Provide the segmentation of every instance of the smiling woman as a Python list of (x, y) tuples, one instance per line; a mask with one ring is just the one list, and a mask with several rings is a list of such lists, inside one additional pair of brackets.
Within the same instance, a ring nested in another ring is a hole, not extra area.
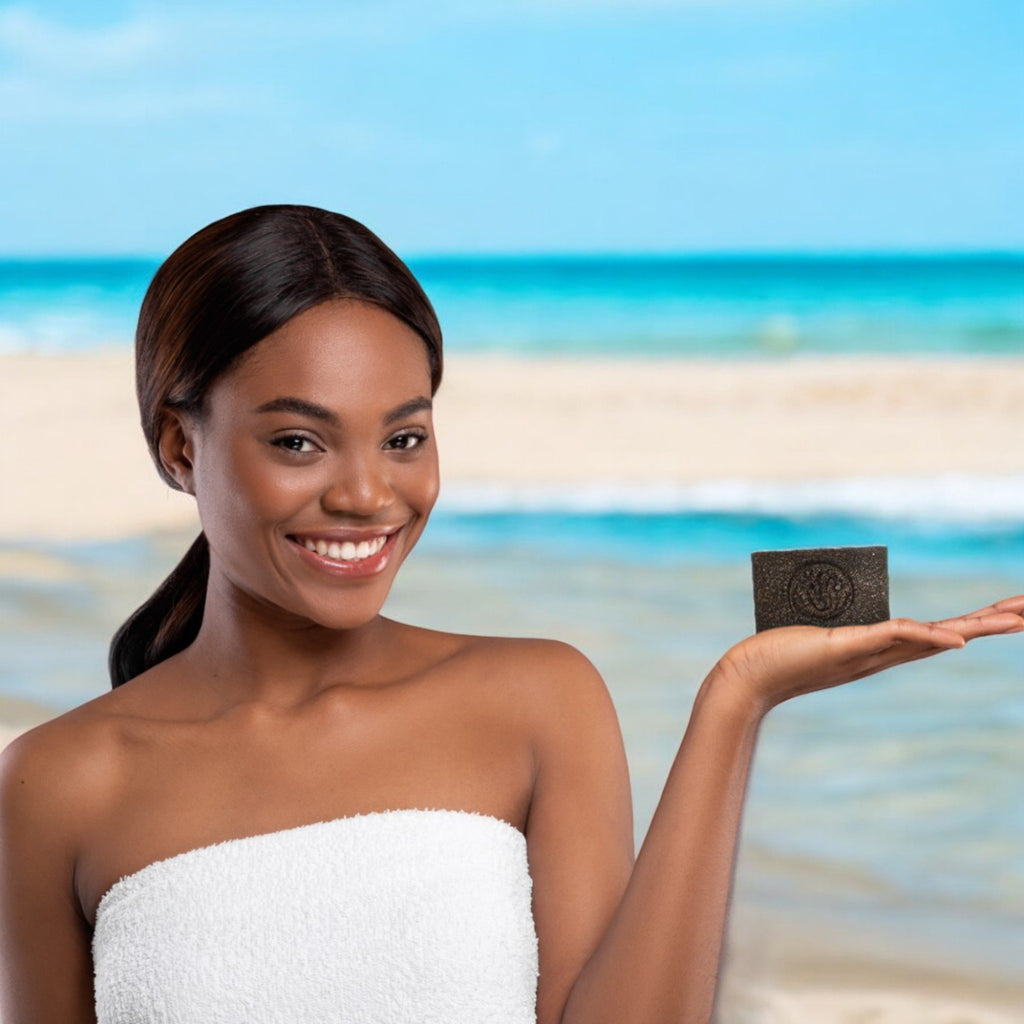
[(395, 574), (421, 534), (439, 491), (431, 406), (441, 375), (441, 335), (430, 304), (403, 264), (365, 227), (338, 215), (303, 206), (259, 207), (219, 221), (190, 238), (159, 270), (144, 301), (137, 339), (138, 392), (145, 434), (160, 475), (196, 499), (203, 531), (174, 573), (116, 634), (110, 652), (112, 691), (22, 736), (3, 752), (0, 799), (0, 992), (4, 1022), (288, 1022), (577, 1024), (710, 1019), (742, 805), (759, 724), (780, 701), (963, 645), (974, 637), (1024, 629), (1020, 596), (940, 624), (899, 621), (829, 630), (802, 626), (765, 631), (726, 652), (705, 680), (639, 858), (634, 865), (629, 784), (616, 715), (602, 681), (584, 656), (558, 642), (466, 636), (403, 625), (380, 615)]
[[(345, 217), (298, 206), (255, 209), (214, 223), (184, 243), (156, 274), (141, 308), (136, 346), (137, 388), (145, 435), (159, 472), (172, 487), (192, 492), (189, 468), (177, 454), (167, 461), (160, 447), (183, 441), (205, 418), (207, 393), (225, 369), (240, 361), (244, 380), (251, 380), (253, 360), (266, 361), (269, 345), (252, 348), (302, 316), (315, 316), (322, 333), (306, 340), (325, 364), (323, 371), (336, 377), (349, 369), (323, 334), (324, 314), (316, 315), (316, 306), (327, 303), (360, 304), (386, 318), (392, 334), (405, 330), (412, 345), (411, 366), (426, 362), (426, 382), (416, 382), (421, 393), (405, 396), (405, 402), (425, 403), (440, 383), (442, 367), (441, 331), (429, 301), (402, 262), (362, 225)], [(109, 657), (114, 686), (185, 647), (198, 632), (206, 597), (209, 524), (176, 571), (115, 637)], [(335, 413), (311, 400), (271, 387), (260, 406), (264, 413), (291, 413), (337, 428)], [(287, 342), (273, 346), (279, 364), (288, 363)], [(308, 367), (302, 359), (289, 363), (295, 376)], [(308, 383), (322, 391), (325, 377)], [(282, 449), (292, 442), (280, 436), (275, 441)]]

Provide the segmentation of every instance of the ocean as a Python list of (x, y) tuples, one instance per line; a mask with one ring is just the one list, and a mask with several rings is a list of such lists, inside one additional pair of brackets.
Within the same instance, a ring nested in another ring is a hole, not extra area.
[[(579, 646), (602, 669), (619, 710), (633, 777), (638, 843), (646, 830), (700, 681), (722, 652), (753, 629), (749, 555), (761, 549), (856, 544), (888, 545), (894, 614), (934, 619), (1024, 591), (1024, 482), (1012, 479), (982, 491), (971, 480), (943, 479), (774, 486), (737, 483), (679, 489), (542, 491), (450, 489), (385, 610), (404, 620), (457, 631), (558, 637)], [(1013, 939), (1024, 925), (1024, 805), (1018, 792), (1024, 769), (1024, 645), (1019, 637), (998, 638), (776, 709), (766, 723), (754, 771), (737, 883), (739, 900), (787, 914), (823, 915), (847, 930), (934, 946), (934, 960), (1014, 977), (1020, 966)], [(989, 357), (1024, 356), (1024, 255), (916, 257), (811, 257), (424, 259), (411, 261), (441, 315), (449, 352), (747, 358), (876, 353)], [(0, 546), (0, 692), (60, 711), (105, 690), (105, 650), (110, 633), (175, 562), (188, 539), (174, 534), (105, 542)], [(154, 260), (0, 261), (0, 350), (59, 352), (127, 345)]]
[[(729, 357), (872, 352), (968, 355), (1024, 353), (1024, 254), (923, 256), (717, 256), (443, 257), (408, 260), (438, 310), (449, 351), (494, 351), (529, 354)], [(61, 351), (129, 343), (143, 293), (159, 261), (151, 259), (6, 259), (0, 259), (0, 351)]]

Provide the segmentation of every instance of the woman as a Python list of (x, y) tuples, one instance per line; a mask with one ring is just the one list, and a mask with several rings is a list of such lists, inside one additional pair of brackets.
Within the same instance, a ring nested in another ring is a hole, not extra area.
[(403, 264), (369, 231), (347, 218), (304, 206), (249, 209), (211, 225), (185, 242), (158, 271), (142, 306), (137, 341), (138, 393), (146, 437), (161, 476), (197, 500), (203, 532), (169, 580), (119, 631), (110, 650), (113, 691), (21, 737), (4, 753), (2, 795), (2, 991), (4, 1024), (92, 1021), (566, 1021), (706, 1021), (711, 1014), (742, 802), (759, 723), (782, 700), (957, 647), (978, 636), (1024, 629), (1024, 596), (942, 623), (893, 622), (834, 630), (795, 628), (760, 633), (728, 651), (705, 680), (642, 851), (634, 866), (629, 785), (616, 715), (598, 674), (580, 654), (556, 642), (457, 636), (399, 624), (379, 615), (395, 573), (423, 530), (439, 488), (430, 406), (441, 376), (441, 336), (431, 305)]

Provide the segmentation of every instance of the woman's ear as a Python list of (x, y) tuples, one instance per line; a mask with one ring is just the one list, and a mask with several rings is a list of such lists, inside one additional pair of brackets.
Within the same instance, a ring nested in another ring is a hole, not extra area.
[(165, 473), (181, 491), (194, 495), (194, 437), (196, 429), (195, 419), (179, 410), (165, 409), (160, 435), (158, 449), (160, 461)]

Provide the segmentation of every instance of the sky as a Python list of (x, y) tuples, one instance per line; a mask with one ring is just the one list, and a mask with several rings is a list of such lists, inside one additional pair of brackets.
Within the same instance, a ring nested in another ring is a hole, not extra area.
[(129, 3), (106, 0), (5, 3), (0, 0), (0, 254), (164, 254), (203, 224), (237, 209), (266, 202), (303, 202), (339, 210), (363, 220), (403, 255), (490, 252), (646, 252), (1024, 249), (1024, 4), (1019, 0), (376, 0)]

